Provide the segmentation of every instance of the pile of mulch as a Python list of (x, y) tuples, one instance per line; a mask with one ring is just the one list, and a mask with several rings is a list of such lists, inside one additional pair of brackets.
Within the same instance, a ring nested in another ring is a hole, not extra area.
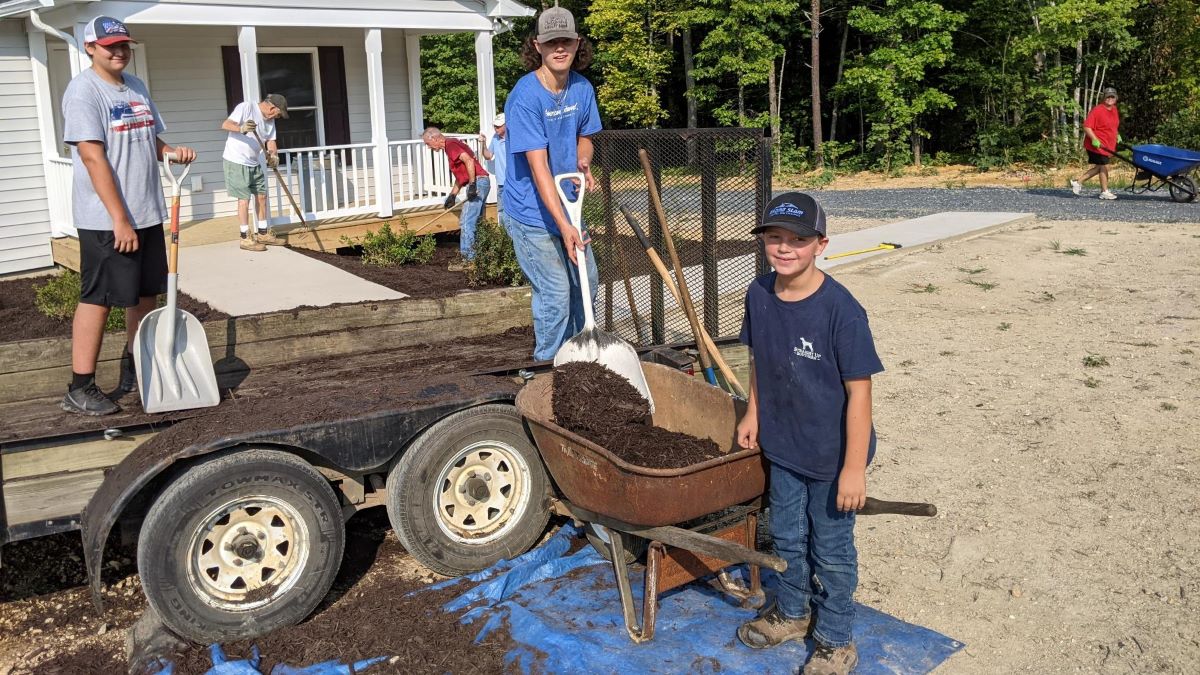
[(552, 408), (557, 424), (588, 439), (631, 464), (648, 468), (667, 469), (683, 468), (724, 455), (715, 442), (649, 425), (649, 403), (627, 379), (597, 363), (569, 363), (555, 369)]
[(433, 257), (429, 263), (385, 267), (363, 264), (361, 256), (361, 247), (342, 247), (333, 252), (322, 252), (301, 248), (289, 249), (335, 267), (358, 277), (415, 298), (437, 298), (448, 297), (467, 291), (499, 287), (492, 285), (469, 286), (466, 271), (451, 272), (446, 267), (460, 258), (458, 239), (437, 235), (438, 244)]
[[(61, 337), (70, 337), (72, 318), (56, 319), (45, 316), (35, 305), (36, 290), (47, 283), (51, 276), (24, 278), (0, 281), (0, 342)], [(228, 315), (181, 292), (177, 297), (178, 306), (203, 322), (226, 319)]]

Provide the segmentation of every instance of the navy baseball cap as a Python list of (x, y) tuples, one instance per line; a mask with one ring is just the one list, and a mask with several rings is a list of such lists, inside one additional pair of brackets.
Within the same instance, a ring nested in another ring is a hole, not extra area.
[(787, 192), (774, 197), (767, 205), (764, 210), (761, 224), (752, 229), (752, 234), (757, 234), (770, 227), (780, 227), (803, 237), (816, 236), (826, 238), (826, 216), (824, 210), (814, 198), (806, 194), (798, 192)]
[(98, 16), (89, 22), (84, 29), (84, 43), (97, 43), (103, 46), (108, 46), (123, 42), (135, 42), (124, 23), (114, 18), (106, 16)]

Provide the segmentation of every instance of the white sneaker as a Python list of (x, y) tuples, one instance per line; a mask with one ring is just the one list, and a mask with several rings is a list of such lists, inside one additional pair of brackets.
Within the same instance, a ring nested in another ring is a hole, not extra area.
[(1070, 184), (1072, 191), (1076, 196), (1081, 195), (1082, 189), (1082, 184), (1078, 181), (1074, 179), (1070, 179)]
[(1116, 200), (1118, 196), (1110, 191), (1106, 190), (1101, 192), (1098, 199), (1105, 200)]

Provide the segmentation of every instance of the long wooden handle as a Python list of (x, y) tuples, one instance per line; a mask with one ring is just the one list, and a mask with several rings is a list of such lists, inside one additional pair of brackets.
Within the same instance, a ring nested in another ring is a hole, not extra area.
[[(620, 210), (641, 244), (652, 264), (658, 272), (664, 283), (678, 304), (682, 305), (679, 291), (659, 255), (654, 249), (640, 226), (626, 207), (622, 205)], [(703, 325), (699, 325), (700, 337), (716, 365), (736, 395), (746, 399), (746, 394), (744, 389)]]
[(893, 514), (897, 515), (931, 517), (937, 515), (937, 509), (935, 505), (927, 503), (918, 503), (886, 501), (868, 497), (867, 496), (865, 506), (856, 513), (860, 515), (874, 515)]
[(700, 336), (699, 324), (685, 278), (682, 265), (673, 242), (658, 190), (654, 180), (653, 169), (648, 151), (644, 148), (639, 148), (639, 156), (646, 179), (649, 197), (663, 231), (665, 244), (675, 272), (683, 307), (697, 344), (702, 367), (707, 373), (711, 373), (712, 365), (707, 348), (703, 346)]
[[(285, 193), (302, 225), (307, 226), (299, 206), (277, 166), (272, 168), (279, 184), (283, 187)], [(262, 151), (266, 154), (266, 147), (256, 129), (251, 131), (258, 142)]]

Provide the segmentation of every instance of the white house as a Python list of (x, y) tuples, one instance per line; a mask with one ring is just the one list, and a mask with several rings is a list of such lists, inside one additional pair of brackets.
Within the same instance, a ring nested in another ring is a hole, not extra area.
[[(167, 125), (166, 140), (196, 148), (199, 156), (183, 192), (182, 221), (206, 220), (234, 214), (235, 203), (224, 191), (221, 156), (226, 134), (218, 128), (233, 105), (271, 91), (288, 97), (290, 118), (280, 123), (281, 172), (309, 221), (354, 216), (391, 216), (394, 212), (428, 208), (441, 202), (450, 187), (444, 153), (430, 153), (419, 139), (423, 124), (420, 65), (420, 36), (448, 32), (474, 32), (481, 130), (489, 129), (496, 109), (492, 53), (492, 37), (508, 29), (512, 18), (533, 15), (534, 10), (511, 0), (344, 0), (331, 7), (326, 0), (256, 0), (248, 5), (233, 0), (0, 0), (0, 274), (52, 265), (50, 238), (75, 234), (70, 222), (71, 163), (62, 143), (61, 97), (68, 81), (90, 63), (81, 45), (87, 20), (102, 13), (125, 21), (138, 43), (130, 70), (146, 82)], [(273, 226), (297, 223), (279, 182), (268, 172)]]

